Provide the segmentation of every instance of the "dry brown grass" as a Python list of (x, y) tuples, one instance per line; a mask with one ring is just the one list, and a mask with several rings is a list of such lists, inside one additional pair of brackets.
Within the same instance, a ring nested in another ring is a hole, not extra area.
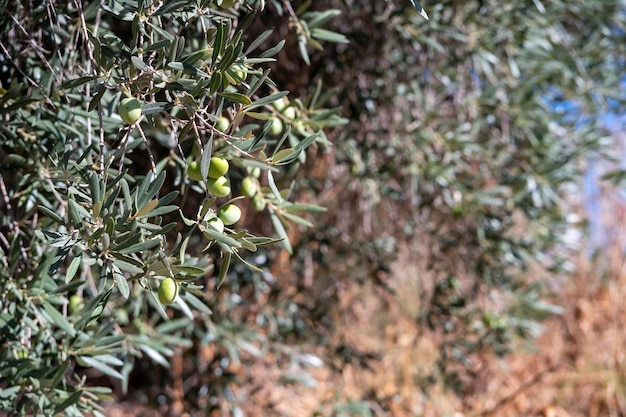
[[(309, 352), (327, 360), (323, 367), (296, 366), (273, 354), (248, 358), (236, 370), (245, 382), (232, 387), (235, 397), (243, 398), (239, 405), (248, 416), (334, 416), (336, 405), (354, 402), (369, 408), (372, 415), (401, 417), (418, 416), (471, 416), (614, 417), (626, 415), (626, 307), (626, 262), (620, 257), (613, 257), (603, 282), (591, 267), (581, 268), (579, 275), (556, 294), (555, 302), (565, 307), (564, 314), (545, 323), (546, 330), (537, 342), (535, 350), (517, 353), (499, 359), (487, 356), (481, 358), (470, 394), (461, 398), (435, 384), (424, 392), (421, 378), (432, 371), (438, 355), (437, 340), (428, 330), (419, 328), (414, 319), (418, 307), (416, 294), (426, 289), (418, 287), (420, 267), (407, 259), (407, 251), (394, 266), (390, 285), (396, 290), (394, 295), (371, 284), (360, 286), (355, 284), (342, 287), (334, 314), (335, 331), (328, 347), (310, 347)], [(142, 415), (136, 405), (126, 404), (108, 408), (108, 416)], [(313, 388), (297, 383), (285, 384), (285, 376), (306, 373), (317, 383)], [(354, 349), (340, 362), (333, 349), (343, 344)], [(230, 408), (224, 407), (212, 415), (228, 415)]]
[[(407, 261), (406, 253), (394, 266), (391, 285), (396, 291), (394, 295), (373, 285), (350, 285), (342, 288), (334, 317), (335, 332), (327, 348), (311, 347), (308, 351), (328, 361), (321, 367), (299, 367), (273, 355), (247, 358), (237, 370), (245, 383), (233, 387), (235, 397), (246, 398), (239, 404), (248, 416), (333, 416), (338, 404), (359, 403), (369, 408), (372, 415), (401, 417), (418, 416), (471, 416), (614, 417), (626, 415), (626, 307), (626, 261), (613, 257), (610, 276), (603, 283), (589, 266), (557, 294), (555, 302), (565, 307), (564, 314), (545, 323), (546, 330), (537, 342), (535, 350), (516, 353), (500, 359), (487, 356), (481, 358), (470, 395), (459, 397), (435, 384), (424, 393), (420, 378), (432, 371), (438, 355), (437, 340), (427, 330), (419, 328), (413, 318), (418, 306), (416, 294), (425, 289), (417, 287), (419, 267)], [(308, 373), (317, 382), (314, 387), (284, 383), (285, 375)], [(136, 406), (126, 404), (108, 408), (108, 416), (141, 415)], [(331, 351), (342, 343), (355, 349), (339, 362)], [(228, 406), (211, 415), (229, 415)]]

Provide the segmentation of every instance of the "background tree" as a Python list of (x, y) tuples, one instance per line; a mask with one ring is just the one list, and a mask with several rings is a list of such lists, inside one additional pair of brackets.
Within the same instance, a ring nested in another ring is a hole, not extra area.
[(505, 354), (518, 346), (520, 340), (532, 340), (540, 331), (539, 321), (563, 309), (550, 303), (552, 290), (560, 290), (573, 270), (572, 256), (578, 253), (581, 241), (571, 241), (571, 231), (583, 225), (571, 222), (571, 202), (580, 198), (582, 177), (589, 158), (614, 157), (614, 148), (602, 116), (608, 112), (623, 113), (625, 13), (621, 2), (509, 2), (483, 1), (459, 3), (442, 1), (426, 7), (430, 20), (426, 21), (408, 5), (345, 1), (344, 18), (333, 23), (336, 30), (347, 35), (351, 46), (338, 45), (323, 52), (311, 67), (324, 69), (311, 75), (349, 87), (338, 97), (347, 118), (351, 120), (336, 148), (335, 167), (329, 199), (320, 203), (329, 207), (327, 224), (333, 225), (322, 238), (317, 229), (314, 241), (332, 241), (333, 249), (317, 254), (332, 273), (319, 273), (314, 276), (329, 277), (319, 288), (333, 287), (339, 267), (346, 282), (373, 280), (393, 289), (395, 282), (388, 269), (400, 246), (410, 245), (410, 260), (420, 266), (410, 313), (421, 327), (431, 329), (424, 336), (440, 340), (440, 373), (433, 378), (466, 390), (485, 353)]

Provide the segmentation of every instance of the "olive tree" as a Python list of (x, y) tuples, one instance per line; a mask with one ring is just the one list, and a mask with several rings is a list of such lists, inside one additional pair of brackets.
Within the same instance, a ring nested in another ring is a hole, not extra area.
[[(402, 241), (413, 251), (407, 261), (420, 265), (421, 275), (415, 277), (419, 310), (414, 312), (416, 323), (440, 344), (440, 377), (457, 387), (471, 379), (483, 354), (506, 354), (523, 342), (530, 342), (541, 330), (540, 321), (563, 309), (550, 303), (550, 292), (562, 285), (574, 268), (571, 260), (580, 246), (567, 240), (569, 230), (582, 228), (583, 224), (570, 222), (569, 201), (578, 197), (587, 159), (604, 157), (614, 152), (601, 116), (608, 111), (624, 111), (623, 81), (626, 40), (626, 8), (623, 2), (587, 1), (563, 2), (529, 1), (439, 1), (425, 6), (430, 19), (426, 21), (408, 2), (367, 3), (345, 0), (345, 18), (332, 24), (351, 41), (350, 48), (339, 45), (319, 56), (334, 74), (325, 79), (350, 86), (338, 97), (351, 122), (343, 131), (346, 138), (336, 149), (336, 164), (352, 175), (342, 180), (351, 194), (337, 203), (343, 210), (328, 209), (337, 227), (328, 231), (329, 240), (346, 242), (340, 249), (320, 255), (334, 272), (345, 263), (344, 275), (355, 282), (369, 276), (393, 291), (394, 281), (388, 272)], [(351, 252), (360, 258), (349, 263), (339, 261), (333, 254)], [(350, 69), (358, 66), (359, 78)], [(331, 55), (342, 57), (327, 63)]]
[[(291, 251), (286, 228), (311, 224), (305, 213), (323, 211), (321, 207), (294, 201), (294, 172), (306, 161), (308, 148), (330, 146), (322, 128), (343, 123), (336, 109), (325, 108), (321, 85), (310, 90), (311, 95), (297, 97), (277, 87), (268, 68), (285, 41), (273, 41), (271, 28), (252, 35), (249, 27), (268, 9), (288, 17), (296, 29), (303, 59), (326, 41), (343, 42), (342, 36), (322, 28), (338, 11), (309, 12), (305, 6), (294, 11), (289, 2), (256, 0), (92, 1), (64, 1), (48, 2), (0, 2), (0, 211), (0, 408), (16, 415), (81, 415), (88, 410), (100, 416), (98, 401), (110, 397), (111, 388), (94, 386), (83, 370), (91, 368), (121, 381), (125, 390), (135, 359), (144, 356), (165, 367), (175, 348), (190, 346), (192, 332), (209, 335), (215, 328), (208, 305), (213, 289), (224, 282), (233, 263), (257, 270), (248, 255), (274, 243)], [(243, 216), (254, 211), (273, 225), (273, 234), (260, 237), (250, 232)]]

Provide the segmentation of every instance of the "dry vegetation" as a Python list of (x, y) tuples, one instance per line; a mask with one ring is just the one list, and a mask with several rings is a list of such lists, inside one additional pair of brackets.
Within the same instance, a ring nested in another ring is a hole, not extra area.
[[(565, 314), (545, 322), (545, 331), (532, 350), (526, 349), (502, 358), (484, 356), (481, 362), (473, 364), (475, 378), (464, 395), (458, 396), (436, 384), (424, 389), (423, 376), (433, 371), (438, 352), (436, 337), (427, 330), (419, 328), (412, 316), (417, 310), (417, 298), (420, 269), (413, 255), (418, 248), (406, 248), (394, 264), (390, 277), (392, 293), (378, 286), (351, 284), (342, 287), (339, 293), (339, 302), (333, 316), (334, 332), (327, 348), (310, 346), (309, 352), (326, 360), (324, 365), (286, 363), (275, 355), (250, 356), (240, 365), (233, 365), (232, 369), (242, 380), (232, 387), (234, 397), (247, 398), (240, 405), (248, 416), (324, 416), (341, 415), (342, 410), (365, 410), (375, 416), (542, 416), (546, 417), (589, 416), (622, 416), (626, 414), (626, 328), (626, 310), (622, 302), (626, 296), (626, 262), (614, 252), (604, 275), (587, 262), (572, 280), (555, 292), (555, 302), (565, 307)], [(146, 415), (155, 413), (131, 402), (108, 406), (109, 416)], [(285, 384), (288, 377), (309, 375), (315, 386), (299, 383)], [(352, 351), (339, 358), (334, 348), (351, 345)], [(216, 415), (228, 415), (228, 405), (224, 406)]]

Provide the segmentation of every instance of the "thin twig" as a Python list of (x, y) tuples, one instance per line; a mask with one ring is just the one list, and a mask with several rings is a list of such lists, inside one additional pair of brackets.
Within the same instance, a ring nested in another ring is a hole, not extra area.
[(521, 385), (511, 393), (500, 398), (490, 410), (484, 410), (471, 414), (472, 417), (487, 416), (494, 415), (502, 407), (513, 400), (525, 391), (538, 382), (546, 375), (553, 372), (563, 365), (561, 363), (557, 363), (532, 376), (529, 380)]

